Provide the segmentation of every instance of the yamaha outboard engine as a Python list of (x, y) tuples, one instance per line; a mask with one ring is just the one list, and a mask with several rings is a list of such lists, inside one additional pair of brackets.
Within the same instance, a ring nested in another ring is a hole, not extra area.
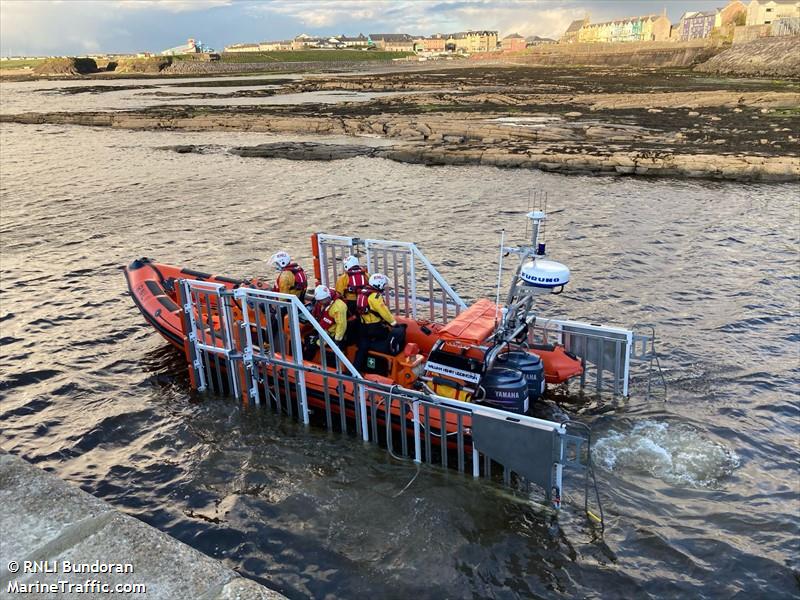
[(481, 386), (485, 391), (485, 397), (481, 400), (481, 404), (518, 414), (525, 414), (528, 410), (529, 405), (528, 388), (528, 383), (524, 376), (519, 370), (499, 367), (494, 367), (486, 372), (481, 382)]
[(519, 370), (523, 375), (527, 382), (528, 397), (531, 403), (535, 402), (544, 392), (545, 386), (544, 366), (540, 357), (525, 351), (512, 351), (499, 354), (496, 359), (496, 366)]

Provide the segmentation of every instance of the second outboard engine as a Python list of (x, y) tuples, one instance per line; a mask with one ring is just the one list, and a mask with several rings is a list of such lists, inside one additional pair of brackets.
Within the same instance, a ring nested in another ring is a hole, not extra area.
[(531, 403), (535, 402), (544, 392), (545, 386), (544, 366), (540, 357), (525, 351), (512, 351), (502, 353), (497, 356), (495, 364), (499, 367), (504, 367), (517, 370), (521, 372), (527, 381), (528, 387), (528, 396)]
[(524, 376), (519, 370), (499, 367), (494, 367), (487, 371), (481, 382), (481, 386), (485, 391), (485, 397), (481, 400), (481, 404), (518, 414), (525, 414), (528, 410), (529, 405), (528, 388), (528, 383)]

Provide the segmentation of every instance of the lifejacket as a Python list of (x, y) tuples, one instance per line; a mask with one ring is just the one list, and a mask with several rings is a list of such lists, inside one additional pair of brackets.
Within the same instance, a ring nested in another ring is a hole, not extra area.
[(358, 290), (357, 301), (356, 299), (357, 307), (357, 311), (360, 316), (371, 312), (375, 315), (375, 311), (372, 310), (369, 305), (369, 297), (374, 293), (383, 293), (380, 289), (367, 285)]
[(316, 302), (312, 311), (312, 316), (318, 321), (325, 331), (327, 331), (335, 324), (335, 320), (330, 313), (330, 310), (336, 300), (340, 298), (339, 294), (332, 290), (330, 301), (323, 307), (320, 302)]
[(348, 281), (346, 290), (351, 293), (357, 294), (360, 290), (368, 285), (368, 281), (365, 269), (359, 265), (357, 265), (347, 270)]
[[(301, 292), (306, 290), (308, 286), (307, 279), (303, 268), (296, 263), (292, 262), (283, 268), (281, 272), (286, 271), (291, 271), (295, 278), (293, 289)], [(279, 285), (280, 275), (279, 275), (275, 285), (275, 290), (279, 289)]]

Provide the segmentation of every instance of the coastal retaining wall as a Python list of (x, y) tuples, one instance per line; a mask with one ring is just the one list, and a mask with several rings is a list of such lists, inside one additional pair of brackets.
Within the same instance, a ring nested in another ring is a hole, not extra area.
[[(11, 454), (0, 451), (0, 597), (73, 598), (109, 597), (98, 586), (104, 584), (112, 587), (142, 585), (144, 589), (119, 588), (113, 595), (120, 598), (211, 600), (286, 600), (283, 596), (239, 575), (216, 560), (201, 553), (133, 517), (121, 513), (106, 503)], [(126, 572), (102, 572), (102, 565), (121, 565)], [(73, 572), (68, 566), (88, 565), (89, 571)], [(50, 572), (31, 572), (34, 563)], [(43, 586), (59, 586), (54, 591)]]
[(800, 78), (800, 36), (763, 38), (744, 44), (738, 44), (695, 67), (695, 71), (725, 74), (768, 77)]
[(685, 42), (639, 42), (617, 43), (584, 43), (543, 45), (515, 53), (489, 53), (472, 56), (476, 60), (488, 60), (513, 64), (536, 65), (588, 65), (611, 66), (664, 67), (686, 67), (706, 60), (722, 51), (724, 47), (709, 40), (693, 40)]

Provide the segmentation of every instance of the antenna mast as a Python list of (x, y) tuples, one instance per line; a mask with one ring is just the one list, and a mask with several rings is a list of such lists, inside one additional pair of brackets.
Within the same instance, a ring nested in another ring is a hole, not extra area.
[(499, 264), (497, 281), (496, 288), (496, 299), (495, 303), (496, 307), (495, 314), (495, 328), (498, 321), (499, 304), (500, 296), (500, 291), (502, 276), (503, 259), (504, 251), (504, 234), (505, 232), (503, 228), (501, 231), (501, 238), (499, 250), (500, 254), (499, 259)]

